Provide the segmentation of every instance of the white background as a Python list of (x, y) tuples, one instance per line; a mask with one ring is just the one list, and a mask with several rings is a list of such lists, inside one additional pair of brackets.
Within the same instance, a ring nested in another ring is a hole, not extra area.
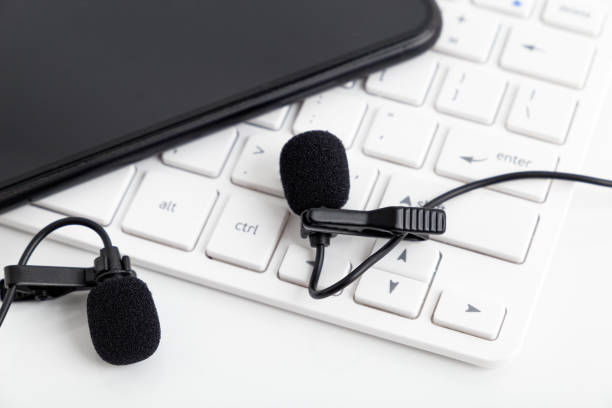
[[(314, 407), (338, 406), (549, 407), (612, 407), (612, 190), (579, 185), (523, 349), (516, 359), (497, 369), (482, 369), (324, 323), (145, 270), (137, 270), (154, 294), (162, 326), (162, 342), (155, 356), (134, 366), (116, 367), (105, 364), (97, 356), (90, 341), (86, 319), (85, 292), (49, 302), (14, 304), (0, 332), (0, 407), (124, 407), (211, 406)], [(612, 96), (584, 168), (586, 173), (612, 179)], [(50, 242), (43, 245), (33, 258), (33, 264), (87, 265), (92, 263), (92, 254)], [(0, 265), (16, 263), (30, 236), (0, 227)]]

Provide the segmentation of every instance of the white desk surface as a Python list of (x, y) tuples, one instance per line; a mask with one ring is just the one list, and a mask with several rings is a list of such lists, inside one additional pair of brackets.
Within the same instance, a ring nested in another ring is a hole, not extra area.
[[(0, 407), (140, 407), (227, 406), (298, 407), (377, 406), (454, 407), (612, 407), (612, 190), (579, 185), (522, 351), (516, 359), (497, 369), (479, 368), (361, 334), (153, 272), (137, 270), (154, 294), (162, 326), (162, 342), (155, 356), (134, 366), (116, 367), (105, 364), (97, 357), (90, 340), (86, 319), (85, 294), (74, 294), (50, 302), (14, 304), (0, 332)], [(602, 119), (585, 167), (585, 173), (612, 179), (612, 114)], [(43, 244), (32, 261), (52, 265), (88, 265), (94, 257), (88, 253), (51, 242)], [(0, 226), (0, 265), (16, 263), (30, 236)], [(605, 108), (612, 111), (612, 94)]]

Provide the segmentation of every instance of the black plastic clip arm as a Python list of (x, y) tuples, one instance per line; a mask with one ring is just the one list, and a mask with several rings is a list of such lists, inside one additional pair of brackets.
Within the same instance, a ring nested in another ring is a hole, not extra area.
[(15, 300), (46, 300), (59, 297), (77, 290), (87, 290), (92, 288), (102, 281), (117, 275), (128, 275), (135, 276), (135, 272), (131, 268), (129, 257), (125, 256), (121, 258), (118, 250), (114, 247), (100, 249), (100, 256), (95, 259), (93, 267), (72, 267), (29, 265), (11, 265), (4, 268), (5, 275), (4, 284), (0, 285), (0, 296), (3, 300), (7, 290), (11, 286), (16, 286)]
[(302, 215), (302, 235), (306, 237), (316, 232), (320, 233), (354, 235), (380, 238), (398, 235), (406, 235), (405, 240), (420, 240), (427, 239), (428, 234), (443, 234), (446, 229), (446, 215), (443, 210), (417, 207), (388, 207), (369, 211), (359, 211), (318, 208), (305, 211)]
[(68, 267), (27, 265), (11, 265), (4, 268), (5, 276), (5, 284), (1, 287), (3, 299), (8, 286), (17, 286), (17, 291), (15, 297), (15, 301), (24, 300), (46, 300), (58, 297), (80, 289), (87, 289), (95, 286), (95, 268)]

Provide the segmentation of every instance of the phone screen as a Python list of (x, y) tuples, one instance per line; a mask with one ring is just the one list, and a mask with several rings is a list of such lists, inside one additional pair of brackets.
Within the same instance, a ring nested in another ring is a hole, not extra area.
[(0, 177), (0, 189), (27, 177), (62, 165), (148, 132), (238, 101), (253, 94), (274, 88), (389, 44), (418, 34), (431, 18), (432, 3), (428, 0), (320, 0), (298, 1), (276, 0), (110, 0), (100, 1), (78, 0), (4, 0), (0, 6)]

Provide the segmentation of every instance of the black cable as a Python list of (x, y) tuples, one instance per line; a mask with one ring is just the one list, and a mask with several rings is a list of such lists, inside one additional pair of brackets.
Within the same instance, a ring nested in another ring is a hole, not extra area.
[(453, 198), (471, 191), (492, 185), (504, 182), (521, 179), (539, 179), (543, 178), (564, 180), (584, 183), (607, 187), (612, 187), (612, 180), (570, 173), (546, 171), (528, 171), (524, 172), (516, 172), (503, 174), (471, 182), (448, 191), (436, 197), (427, 203), (424, 208), (434, 208)]
[(0, 326), (1, 326), (12, 303), (14, 299), (16, 292), (16, 286), (12, 286), (7, 289), (7, 291), (4, 297), (2, 305), (0, 308)]
[[(80, 225), (91, 229), (98, 234), (102, 241), (105, 249), (111, 250), (112, 244), (110, 237), (104, 229), (98, 224), (88, 219), (80, 217), (67, 217), (56, 221), (48, 225), (42, 229), (33, 237), (20, 258), (18, 265), (26, 265), (37, 246), (51, 233), (60, 228), (71, 225)], [(15, 297), (17, 287), (14, 285), (7, 288), (0, 310), (0, 326), (1, 326)]]
[(397, 246), (403, 239), (404, 235), (398, 235), (393, 237), (382, 247), (364, 261), (347, 275), (343, 278), (332, 285), (326, 288), (319, 290), (316, 289), (320, 275), (324, 259), (324, 255), (325, 245), (317, 245), (314, 264), (309, 285), (309, 292), (310, 296), (316, 299), (322, 299), (339, 292), (351, 284), (370, 268)]
[[(525, 172), (516, 172), (503, 174), (471, 182), (448, 191), (434, 198), (422, 207), (427, 208), (434, 208), (454, 198), (469, 192), (492, 185), (504, 182), (522, 179), (555, 179), (578, 182), (607, 187), (612, 187), (612, 180), (570, 173), (546, 171), (527, 171)], [(324, 258), (324, 245), (317, 246), (315, 260), (309, 286), (309, 295), (316, 299), (321, 299), (334, 294), (347, 287), (392, 250), (410, 234), (393, 235), (381, 249), (371, 255), (356, 268), (343, 278), (327, 288), (317, 289)]]

